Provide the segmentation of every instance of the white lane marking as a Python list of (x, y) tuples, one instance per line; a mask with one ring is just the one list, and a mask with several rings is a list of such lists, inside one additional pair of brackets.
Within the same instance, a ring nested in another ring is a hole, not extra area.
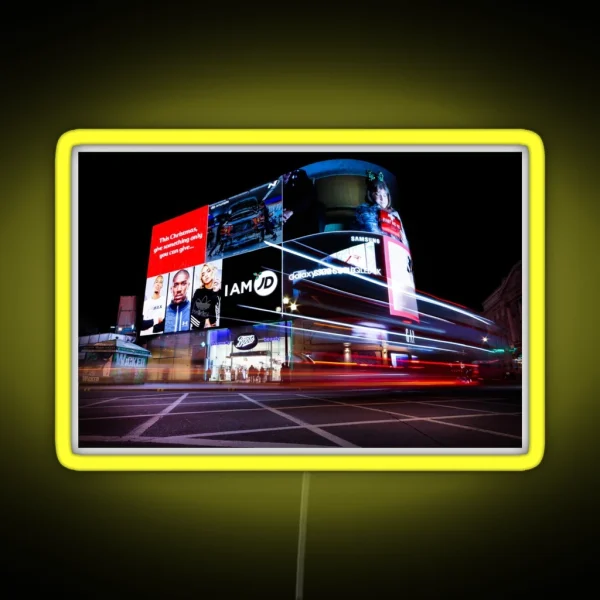
[(356, 448), (357, 446), (341, 438), (303, 421), (276, 409), (268, 406), (256, 400), (254, 400), (248, 396), (240, 393), (240, 395), (249, 401), (280, 416), (306, 428), (316, 434), (342, 447), (351, 447)]
[[(440, 403), (435, 403), (424, 401), (415, 401), (414, 404), (419, 404), (433, 406), (438, 406), (444, 408), (448, 408), (458, 410), (467, 410), (478, 413), (490, 413), (490, 410), (477, 409), (471, 408), (463, 408)], [(501, 415), (507, 413), (494, 411), (492, 414)]]
[[(261, 428), (245, 430), (235, 430), (220, 432), (222, 431), (215, 431), (199, 434), (192, 434), (196, 437), (206, 437), (220, 435), (218, 436), (228, 435), (236, 435), (244, 433), (255, 433), (287, 430), (294, 429), (303, 429), (307, 428), (306, 425), (295, 425), (291, 426), (286, 426), (267, 428)], [(358, 425), (365, 424), (386, 423), (397, 422), (397, 420), (375, 420), (373, 421), (366, 421), (352, 422), (328, 424), (321, 425), (318, 427), (329, 427), (339, 425)]]
[[(453, 415), (446, 417), (439, 416), (433, 417), (424, 417), (401, 419), (397, 421), (402, 422), (423, 421), (444, 424), (446, 422), (439, 419), (473, 418), (477, 418), (483, 416), (520, 415), (522, 412), (512, 413), (502, 413), (494, 412), (476, 411), (480, 414), (457, 415)], [(521, 439), (521, 436), (517, 436), (499, 432), (450, 423), (447, 423), (448, 426), (470, 429), (475, 431), (517, 439)], [(400, 415), (406, 417), (411, 417), (409, 415), (362, 406), (360, 408), (377, 412)], [(336, 401), (330, 400), (328, 401), (346, 406), (351, 406), (353, 405), (343, 403)], [(428, 404), (424, 402), (417, 402), (420, 404)], [(455, 407), (446, 407), (449, 408), (457, 408)], [(309, 398), (309, 396), (302, 396)], [(322, 427), (326, 425), (321, 425)]]
[[(146, 407), (152, 407), (167, 406), (172, 403), (164, 403), (160, 403), (142, 404), (114, 405), (97, 407), (100, 409), (105, 410), (109, 410), (115, 408), (123, 408)], [(204, 402), (200, 401), (187, 401), (183, 403), (183, 406), (201, 405), (210, 404), (246, 403), (246, 400), (239, 400), (208, 401)], [(83, 409), (88, 407), (79, 407)]]
[[(296, 396), (310, 398), (317, 400), (333, 402), (351, 407), (363, 407), (405, 404), (430, 404), (433, 406), (444, 406), (437, 402), (428, 402), (408, 399), (376, 402), (363, 403), (357, 402), (359, 403), (344, 403), (314, 396), (311, 396), (299, 394), (295, 394)], [(483, 409), (475, 409), (456, 407), (451, 407), (460, 410), (468, 410), (477, 412)], [(514, 407), (516, 404), (496, 402), (498, 403), (489, 403), (492, 404), (506, 404)], [(452, 402), (471, 402), (471, 400), (452, 400)], [(500, 415), (509, 413), (501, 412), (496, 412)], [(304, 406), (302, 407), (293, 407), (296, 408), (307, 408), (310, 406)], [(482, 402), (478, 400), (472, 400), (475, 401)]]
[[(115, 420), (135, 418), (154, 417), (176, 417), (182, 415), (190, 415), (224, 413), (253, 412), (268, 410), (259, 407), (257, 408), (249, 408), (197, 411), (187, 411), (164, 413), (111, 415), (90, 417), (83, 417), (78, 420), (82, 421), (103, 420)], [(430, 419), (443, 419), (463, 417), (495, 416), (510, 415), (520, 415), (522, 412), (504, 412), (500, 413), (494, 412), (478, 411), (478, 414), (444, 415), (425, 417), (412, 416), (407, 414), (370, 408), (358, 405), (357, 408), (361, 408), (395, 416), (407, 417), (403, 419), (396, 419), (400, 421), (425, 420)], [(280, 410), (298, 410), (306, 408), (335, 408), (337, 406), (307, 405), (299, 407), (279, 407)], [(354, 405), (346, 405), (342, 403), (335, 403), (345, 407), (351, 407)], [(323, 426), (323, 424), (317, 424), (314, 426)]]
[(92, 442), (104, 442), (113, 441), (138, 443), (151, 443), (158, 444), (165, 443), (182, 445), (203, 446), (230, 447), (268, 447), (285, 448), (289, 447), (310, 448), (323, 448), (323, 446), (307, 444), (282, 443), (268, 442), (250, 442), (235, 440), (217, 440), (204, 438), (202, 439), (192, 438), (188, 436), (178, 436), (174, 438), (169, 438), (168, 442), (165, 442), (165, 438), (155, 437), (147, 437), (129, 438), (125, 440), (119, 437), (103, 436), (82, 436), (79, 441)]
[(442, 401), (461, 402), (476, 402), (483, 403), (498, 404), (514, 406), (518, 404), (518, 402), (512, 402), (500, 401), (500, 399), (488, 398), (484, 400), (480, 399), (457, 399), (437, 397), (431, 397), (431, 402), (437, 403)]
[[(398, 423), (422, 421), (463, 428), (485, 433), (520, 439), (521, 437), (483, 429), (449, 423), (446, 420), (477, 418), (484, 416), (497, 416), (494, 414), (486, 415), (481, 414), (477, 415), (453, 415), (430, 418), (415, 417), (400, 419), (387, 419), (363, 421), (337, 422), (319, 425), (319, 427), (335, 427), (361, 425)], [(305, 425), (292, 425), (288, 426), (260, 428), (241, 430), (217, 431), (195, 434), (158, 437), (146, 437), (136, 438), (143, 442), (156, 442), (175, 443), (183, 438), (196, 439), (214, 436), (231, 436), (249, 433), (257, 433), (290, 430), (305, 429)], [(134, 441), (130, 435), (122, 436), (99, 436), (80, 436), (81, 441)], [(522, 413), (503, 413), (504, 415), (517, 416)]]
[(258, 408), (245, 408), (243, 409), (232, 409), (197, 411), (183, 411), (175, 413), (172, 412), (168, 413), (142, 414), (109, 415), (105, 416), (87, 417), (80, 418), (80, 421), (101, 420), (112, 420), (147, 417), (176, 417), (182, 415), (210, 414), (215, 413), (233, 413), (240, 412), (263, 411), (266, 409)]
[(78, 408), (87, 408), (106, 403), (111, 401), (132, 399), (135, 400), (150, 398), (161, 399), (178, 396), (178, 394), (165, 394), (163, 395), (150, 395), (140, 396), (136, 395), (128, 396), (113, 397), (103, 400), (83, 405)]
[(160, 414), (151, 417), (151, 418), (140, 425), (127, 434), (127, 437), (135, 437), (140, 436), (148, 429), (152, 426), (163, 416), (169, 413), (181, 403), (188, 395), (188, 393), (186, 393), (181, 396), (174, 402), (163, 410)]
[[(470, 427), (472, 426), (461, 425), (454, 423), (449, 423), (445, 421), (438, 421), (437, 418), (428, 419), (429, 422), (438, 423), (443, 425), (465, 429), (483, 433), (495, 435), (520, 440), (522, 439), (522, 436), (499, 432), (480, 428)], [(477, 418), (485, 415), (468, 415), (472, 418)], [(515, 413), (505, 413), (503, 414), (515, 414)], [(462, 417), (467, 416), (465, 415), (461, 415)], [(522, 413), (516, 413), (517, 415)]]
[[(412, 417), (403, 419), (388, 419), (361, 421), (338, 422), (319, 424), (319, 427), (332, 427), (347, 426), (369, 424), (394, 423), (402, 422), (425, 421), (431, 421), (431, 418)], [(220, 435), (234, 435), (242, 433), (252, 433), (287, 430), (290, 429), (300, 429), (304, 426), (281, 426), (283, 427), (261, 428), (245, 430), (215, 431), (198, 434), (190, 434), (196, 437)], [(436, 417), (439, 419), (443, 418), (448, 419), (476, 418), (485, 415), (451, 415), (444, 417)], [(514, 413), (515, 415), (521, 413)]]
[[(372, 408), (370, 406), (362, 405), (359, 406), (342, 402), (335, 400), (327, 399), (323, 399), (329, 402), (346, 407), (356, 407), (361, 409), (366, 410), (403, 417), (411, 418), (414, 416), (404, 413), (388, 411), (382, 409)], [(299, 396), (310, 399), (312, 397), (305, 395), (299, 395)]]

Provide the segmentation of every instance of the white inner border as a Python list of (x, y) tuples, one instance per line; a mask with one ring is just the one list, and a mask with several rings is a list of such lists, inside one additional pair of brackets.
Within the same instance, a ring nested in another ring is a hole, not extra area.
[[(527, 454), (529, 447), (529, 218), (529, 187), (530, 159), (527, 147), (516, 145), (350, 145), (99, 145), (84, 145), (73, 148), (72, 157), (71, 250), (71, 291), (72, 313), (71, 319), (72, 389), (72, 449), (75, 454), (86, 455), (314, 455), (368, 455), (372, 456), (391, 455), (441, 455), (446, 456), (475, 455), (516, 455)], [(245, 153), (268, 152), (322, 153), (343, 152), (369, 153), (460, 152), (518, 152), (522, 154), (522, 304), (523, 308), (522, 329), (523, 355), (522, 373), (522, 448), (447, 448), (359, 448), (355, 449), (341, 448), (303, 449), (269, 448), (79, 448), (78, 430), (79, 416), (78, 348), (79, 328), (78, 298), (79, 234), (78, 225), (79, 185), (78, 156), (79, 152), (195, 152), (225, 153), (238, 152)]]

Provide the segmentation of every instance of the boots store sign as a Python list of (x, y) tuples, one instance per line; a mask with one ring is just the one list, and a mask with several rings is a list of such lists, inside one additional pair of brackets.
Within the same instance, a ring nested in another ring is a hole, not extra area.
[(223, 264), (221, 314), (224, 326), (240, 325), (244, 322), (258, 322), (278, 320), (277, 308), (282, 305), (281, 249), (277, 248), (267, 248), (249, 252), (224, 259)]
[(254, 334), (243, 334), (237, 336), (234, 341), (234, 348), (241, 350), (248, 350), (257, 346), (258, 340), (257, 336)]

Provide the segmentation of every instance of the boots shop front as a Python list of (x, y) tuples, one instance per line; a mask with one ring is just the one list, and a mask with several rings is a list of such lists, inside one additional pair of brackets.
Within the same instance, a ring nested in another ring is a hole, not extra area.
[(286, 341), (283, 329), (266, 325), (225, 329), (216, 329), (208, 332), (207, 341), (206, 380), (215, 382), (220, 381), (256, 383), (279, 382), (281, 378), (281, 367), (286, 357)]

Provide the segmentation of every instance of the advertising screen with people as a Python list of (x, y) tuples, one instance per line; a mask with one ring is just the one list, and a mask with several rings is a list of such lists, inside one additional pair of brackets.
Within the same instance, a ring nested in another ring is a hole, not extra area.
[[(297, 295), (317, 287), (355, 296), (377, 306), (377, 312), (418, 321), (411, 256), (407, 237), (398, 209), (398, 188), (395, 175), (371, 162), (344, 158), (301, 165), (269, 182), (238, 195), (199, 208), (153, 227), (142, 318), (141, 336), (222, 327), (248, 317), (255, 321), (271, 317), (232, 301), (234, 297), (247, 299), (248, 281), (252, 281), (253, 300), (256, 308), (274, 310), (279, 303), (265, 302), (260, 290), (270, 290), (274, 297), (281, 295), (281, 286)], [(269, 276), (258, 282), (261, 287), (254, 293), (256, 279), (262, 271), (273, 273), (277, 283)], [(261, 265), (267, 255), (269, 266)]]
[(169, 274), (165, 273), (147, 279), (146, 289), (143, 306), (142, 317), (142, 323), (140, 335), (147, 335), (164, 333), (164, 322), (167, 299), (168, 280)]
[(190, 318), (192, 330), (204, 329), (218, 327), (220, 322), (221, 288), (221, 283), (223, 267), (223, 260), (197, 265), (194, 269), (194, 275), (193, 292), (191, 300), (191, 314)]
[(193, 269), (188, 268), (175, 271), (171, 273), (169, 279), (170, 283), (166, 310), (164, 332), (169, 333), (190, 331), (191, 304), (190, 299)]

